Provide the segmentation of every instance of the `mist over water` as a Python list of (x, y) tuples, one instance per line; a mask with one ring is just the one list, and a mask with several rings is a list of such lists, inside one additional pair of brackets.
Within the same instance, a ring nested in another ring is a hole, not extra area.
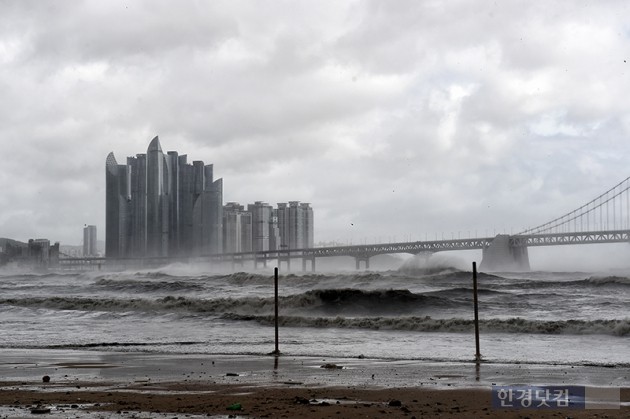
[[(273, 277), (271, 271), (223, 273), (212, 272), (208, 266), (175, 264), (161, 269), (119, 272), (35, 273), (0, 270), (0, 346), (7, 348), (65, 348), (136, 351), (194, 352), (216, 354), (267, 354), (273, 349)], [(285, 274), (280, 276), (280, 319), (282, 352), (293, 355), (356, 356), (396, 359), (425, 359), (443, 361), (471, 360), (474, 356), (472, 275), (457, 260), (437, 259), (431, 261), (410, 259), (397, 270)], [(480, 320), (482, 353), (485, 359), (503, 362), (575, 363), (627, 365), (630, 340), (630, 277), (622, 274), (597, 274), (585, 272), (479, 273)]]

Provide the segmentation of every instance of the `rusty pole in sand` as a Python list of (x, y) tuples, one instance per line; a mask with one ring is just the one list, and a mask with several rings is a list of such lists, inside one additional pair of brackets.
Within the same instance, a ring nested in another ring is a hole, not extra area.
[(274, 353), (276, 356), (280, 354), (279, 349), (279, 331), (278, 308), (279, 303), (278, 292), (278, 267), (274, 267), (274, 297), (275, 307), (274, 311), (275, 325), (275, 349)]
[(477, 276), (477, 271), (476, 262), (472, 262), (473, 276), (473, 282), (474, 304), (474, 317), (475, 333), (476, 355), (475, 359), (478, 364), (481, 360), (480, 350), (479, 335), (479, 327), (478, 304)]

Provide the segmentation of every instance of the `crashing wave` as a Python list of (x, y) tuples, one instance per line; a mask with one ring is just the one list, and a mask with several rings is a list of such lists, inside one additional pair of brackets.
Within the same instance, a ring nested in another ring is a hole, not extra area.
[[(342, 328), (380, 330), (396, 330), (425, 332), (472, 333), (474, 329), (474, 320), (457, 318), (449, 319), (434, 319), (428, 316), (424, 317), (372, 317), (360, 318), (279, 316), (279, 325), (286, 327), (301, 327)], [(630, 319), (618, 320), (564, 320), (560, 321), (530, 320), (518, 318), (492, 319), (480, 320), (480, 333), (556, 334), (583, 335), (597, 335), (630, 336)], [(263, 325), (270, 326), (274, 324), (274, 316), (239, 315), (231, 313), (221, 317), (225, 319), (247, 321), (255, 321)]]

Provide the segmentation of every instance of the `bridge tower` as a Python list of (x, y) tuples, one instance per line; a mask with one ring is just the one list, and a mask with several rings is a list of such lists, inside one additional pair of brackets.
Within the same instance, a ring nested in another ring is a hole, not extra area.
[(490, 244), (489, 246), (483, 249), (482, 261), (480, 265), (480, 270), (488, 272), (507, 271), (512, 272), (525, 271), (529, 271), (530, 267), (528, 254), (528, 250), (526, 246), (510, 246), (510, 235), (497, 235)]

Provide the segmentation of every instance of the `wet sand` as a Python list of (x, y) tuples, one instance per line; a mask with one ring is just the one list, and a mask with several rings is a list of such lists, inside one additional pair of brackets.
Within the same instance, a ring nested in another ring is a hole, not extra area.
[[(482, 363), (478, 370), (474, 363), (447, 363), (419, 361), (394, 361), (348, 358), (333, 359), (293, 357), (186, 355), (49, 350), (0, 350), (0, 417), (28, 417), (36, 406), (51, 410), (47, 417), (128, 417), (139, 412), (141, 417), (173, 417), (178, 415), (207, 416), (312, 418), (405, 417), (579, 418), (630, 418), (630, 369), (623, 367)], [(621, 387), (621, 408), (612, 410), (502, 410), (491, 407), (491, 384), (509, 385), (524, 384), (546, 385), (561, 384), (600, 387)], [(50, 382), (43, 383), (43, 376), (50, 376)]]

